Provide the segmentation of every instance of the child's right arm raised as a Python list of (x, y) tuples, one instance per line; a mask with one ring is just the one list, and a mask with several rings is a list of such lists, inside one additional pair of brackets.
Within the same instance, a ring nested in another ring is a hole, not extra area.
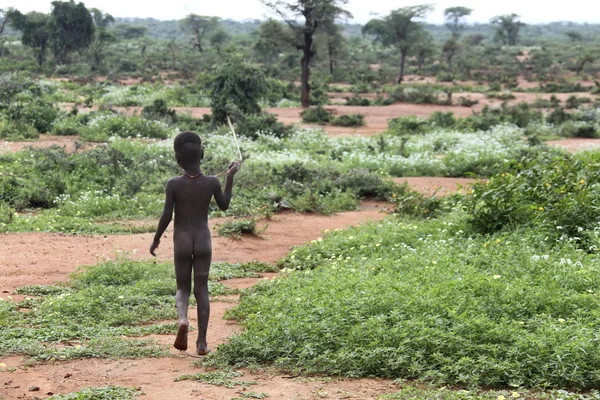
[(224, 192), (222, 191), (220, 181), (216, 180), (216, 189), (214, 195), (215, 200), (219, 208), (224, 211), (228, 209), (232, 196), (233, 177), (237, 172), (241, 165), (239, 161), (236, 161), (231, 164), (227, 173), (227, 178)]

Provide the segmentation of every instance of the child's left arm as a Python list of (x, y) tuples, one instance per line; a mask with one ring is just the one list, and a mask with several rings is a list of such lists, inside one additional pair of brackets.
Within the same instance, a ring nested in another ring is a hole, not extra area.
[(166, 188), (166, 196), (164, 208), (163, 213), (160, 219), (156, 233), (153, 242), (150, 247), (150, 253), (154, 256), (156, 256), (155, 251), (159, 246), (161, 237), (166, 229), (170, 223), (172, 219), (174, 204), (174, 183), (172, 180), (168, 180)]

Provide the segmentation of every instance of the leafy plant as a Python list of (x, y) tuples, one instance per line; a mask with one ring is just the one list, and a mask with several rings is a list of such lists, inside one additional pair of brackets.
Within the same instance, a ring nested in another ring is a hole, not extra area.
[(331, 115), (326, 109), (321, 106), (317, 106), (306, 109), (300, 113), (303, 122), (307, 123), (328, 124), (331, 120)]
[(256, 219), (233, 219), (218, 225), (217, 230), (218, 236), (227, 237), (231, 237), (237, 239), (241, 239), (242, 235), (245, 234), (255, 235), (258, 234), (256, 223)]

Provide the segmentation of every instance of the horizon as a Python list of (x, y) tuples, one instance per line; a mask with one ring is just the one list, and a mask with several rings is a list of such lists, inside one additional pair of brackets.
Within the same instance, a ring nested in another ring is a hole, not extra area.
[[(490, 18), (495, 16), (514, 13), (519, 15), (522, 22), (532, 25), (554, 23), (600, 24), (600, 4), (591, 4), (584, 0), (572, 0), (569, 7), (533, 1), (504, 0), (501, 4), (483, 2), (475, 0), (441, 0), (434, 2), (405, 2), (397, 7), (390, 7), (388, 0), (355, 0), (348, 3), (345, 8), (353, 14), (353, 18), (348, 20), (347, 23), (365, 24), (370, 19), (385, 15), (393, 9), (410, 5), (427, 3), (435, 5), (435, 9), (423, 22), (439, 25), (444, 23), (443, 12), (445, 8), (460, 5), (473, 9), (473, 14), (465, 20), (470, 25), (489, 23)], [(89, 8), (97, 8), (118, 18), (150, 18), (163, 21), (180, 20), (191, 13), (238, 21), (251, 20), (263, 21), (269, 18), (280, 19), (258, 0), (225, 0), (217, 3), (201, 4), (191, 4), (184, 1), (176, 2), (166, 10), (159, 5), (135, 0), (124, 3), (116, 0), (89, 0), (82, 2)], [(0, 8), (13, 7), (23, 12), (36, 11), (49, 13), (52, 8), (49, 0), (28, 0), (26, 5), (22, 0), (0, 0)], [(590, 14), (595, 18), (585, 19), (581, 16), (589, 18)], [(543, 17), (539, 12), (543, 8)]]

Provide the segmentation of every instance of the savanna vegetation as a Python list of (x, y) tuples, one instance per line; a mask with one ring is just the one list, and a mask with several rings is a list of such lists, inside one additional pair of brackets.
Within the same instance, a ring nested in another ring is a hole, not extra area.
[[(212, 217), (228, 217), (217, 226), (218, 235), (239, 239), (245, 234), (261, 235), (257, 221), (282, 211), (328, 214), (355, 209), (364, 198), (390, 202), (392, 211), (383, 221), (331, 232), (294, 250), (275, 265), (214, 263), (209, 284), (212, 297), (241, 293), (241, 302), (226, 315), (245, 327), (204, 362), (221, 370), (180, 375), (177, 379), (234, 387), (250, 385), (234, 367), (268, 367), (305, 374), (396, 379), (400, 389), (382, 399), (597, 399), (600, 385), (598, 251), (600, 244), (600, 155), (594, 150), (573, 154), (546, 146), (545, 140), (600, 137), (600, 25), (568, 23), (526, 25), (517, 14), (500, 15), (483, 24), (469, 24), (470, 8), (458, 6), (444, 10), (445, 26), (424, 23), (433, 10), (428, 4), (398, 8), (361, 26), (352, 23), (344, 0), (266, 1), (276, 19), (240, 22), (193, 14), (179, 20), (121, 19), (80, 3), (55, 1), (49, 14), (0, 9), (0, 140), (21, 142), (63, 136), (71, 138), (75, 149), (33, 147), (14, 152), (0, 147), (0, 233), (55, 232), (66, 234), (123, 234), (153, 231), (162, 210), (165, 182), (181, 172), (173, 157), (172, 138), (183, 130), (200, 132), (205, 150), (203, 173), (220, 175), (231, 161), (243, 157), (230, 210), (209, 209)], [(174, 290), (172, 265), (121, 257), (79, 270), (64, 284), (18, 288), (19, 301), (0, 299), (0, 355), (21, 355), (31, 363), (88, 358), (135, 358), (168, 356), (167, 349), (144, 336), (175, 333)], [(383, 110), (398, 103), (439, 107), (423, 116), (390, 115), (385, 131), (369, 136), (328, 136), (327, 130), (369, 127), (364, 114), (371, 107)], [(462, 192), (445, 197), (421, 194), (390, 179), (415, 176), (472, 177), (479, 180)], [(86, 389), (54, 399), (134, 398), (142, 393), (134, 389), (110, 386)], [(281, 270), (280, 276), (243, 291), (228, 289), (222, 280)], [(297, 125), (284, 124), (272, 110), (303, 108)], [(340, 98), (353, 111), (340, 114), (333, 108)], [(246, 392), (241, 398), (264, 398), (264, 393)], [(459, 117), (453, 110), (471, 108), (470, 115)], [(239, 139), (233, 137), (227, 121), (231, 120)]]

